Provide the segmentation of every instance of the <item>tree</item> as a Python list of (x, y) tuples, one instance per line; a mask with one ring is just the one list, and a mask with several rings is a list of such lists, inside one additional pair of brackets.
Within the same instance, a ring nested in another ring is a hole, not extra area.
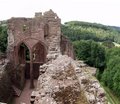
[(77, 21), (69, 21), (71, 22), (66, 22), (65, 24), (61, 26), (62, 28), (62, 33), (68, 37), (70, 37), (68, 38), (72, 41), (83, 40), (93, 40), (99, 42), (97, 41), (101, 42), (108, 41), (119, 43), (120, 43), (120, 31), (119, 31), (116, 29), (112, 27), (103, 25), (101, 24), (92, 23)]
[(75, 48), (76, 57), (81, 60), (83, 60), (88, 64), (91, 66), (93, 66), (99, 68), (104, 68), (105, 66), (105, 51), (104, 47), (103, 47), (97, 43), (93, 41), (89, 40), (87, 41), (81, 40), (83, 41), (77, 41), (73, 42), (74, 50)]
[(107, 51), (107, 56), (106, 54), (107, 58), (107, 61), (106, 59), (107, 64), (107, 68), (104, 70), (101, 81), (112, 90), (114, 91), (114, 93), (120, 97), (120, 92), (119, 94), (120, 90), (120, 48), (112, 48), (114, 49), (109, 49), (111, 50)]

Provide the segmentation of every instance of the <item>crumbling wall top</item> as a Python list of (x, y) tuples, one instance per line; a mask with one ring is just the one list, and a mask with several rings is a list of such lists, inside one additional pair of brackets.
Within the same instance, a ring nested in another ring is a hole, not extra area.
[(56, 13), (54, 13), (50, 8), (50, 10), (45, 12), (44, 15), (44, 17), (58, 17)]
[(54, 11), (50, 9), (50, 10), (43, 13), (41, 12), (36, 12), (35, 14), (35, 18), (41, 18), (45, 21), (44, 22), (52, 21), (55, 22), (53, 21), (60, 23), (61, 23), (61, 19), (57, 16), (57, 14), (53, 12)]

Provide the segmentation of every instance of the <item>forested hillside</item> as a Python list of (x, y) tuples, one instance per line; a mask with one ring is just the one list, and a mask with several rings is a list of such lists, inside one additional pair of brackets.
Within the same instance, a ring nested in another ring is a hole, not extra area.
[(63, 25), (62, 26), (62, 30), (63, 34), (69, 37), (72, 41), (81, 40), (89, 40), (91, 39), (98, 42), (98, 41), (100, 42), (104, 41), (108, 41), (108, 40), (113, 42), (120, 43), (120, 32), (118, 28), (107, 26), (100, 24), (92, 23), (84, 22), (74, 21), (70, 21), (72, 22), (67, 22)]

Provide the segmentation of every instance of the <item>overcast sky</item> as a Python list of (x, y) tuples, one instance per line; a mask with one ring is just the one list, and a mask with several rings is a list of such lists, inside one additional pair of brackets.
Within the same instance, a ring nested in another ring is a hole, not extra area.
[(59, 17), (61, 18), (62, 22), (63, 23), (67, 21), (71, 21), (74, 20), (92, 22), (101, 23), (107, 25), (113, 25), (120, 26), (120, 0), (0, 0), (0, 20), (3, 20), (8, 19), (12, 17), (33, 17), (35, 12), (44, 12), (49, 10), (50, 9), (51, 9), (58, 14)]

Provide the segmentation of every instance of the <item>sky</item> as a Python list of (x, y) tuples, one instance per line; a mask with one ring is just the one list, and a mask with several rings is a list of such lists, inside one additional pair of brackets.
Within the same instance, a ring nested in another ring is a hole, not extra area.
[(83, 21), (95, 23), (100, 23), (105, 25), (120, 26), (120, 0), (0, 0), (0, 20), (4, 20), (8, 19), (12, 17), (34, 17), (35, 12), (44, 12), (50, 10), (48, 9), (52, 9), (61, 19), (62, 23), (75, 20), (79, 21)]

